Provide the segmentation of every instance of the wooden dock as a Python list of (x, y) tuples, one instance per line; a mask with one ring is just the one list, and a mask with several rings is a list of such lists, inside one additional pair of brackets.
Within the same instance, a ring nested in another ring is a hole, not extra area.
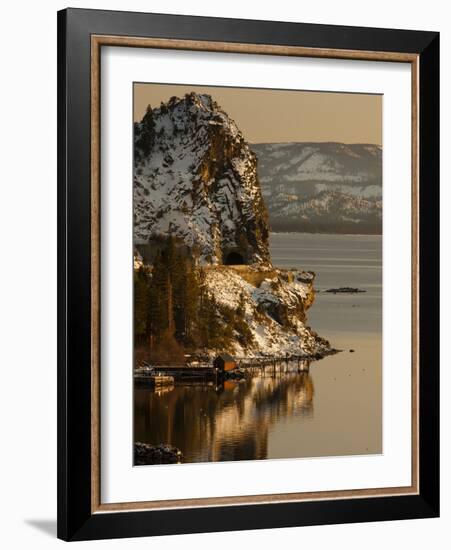
[(254, 373), (258, 371), (263, 371), (263, 373), (281, 374), (290, 372), (294, 373), (309, 372), (310, 362), (303, 357), (290, 357), (288, 358), (243, 358), (237, 360), (237, 367), (241, 370)]
[[(217, 383), (224, 378), (224, 373), (212, 364), (207, 362), (194, 365), (169, 365), (153, 366), (152, 374), (135, 376), (135, 380), (142, 382), (150, 381), (152, 376), (169, 376), (173, 377), (175, 381), (210, 382)], [(288, 358), (236, 358), (236, 370), (253, 374), (260, 372), (271, 375), (287, 373), (295, 373), (308, 372), (310, 363), (303, 358), (299, 357), (292, 357)]]
[[(175, 380), (181, 380), (185, 381), (190, 380), (216, 381), (220, 376), (219, 370), (208, 364), (206, 364), (192, 366), (190, 365), (163, 365), (154, 367), (154, 374), (157, 375), (173, 376)], [(146, 375), (141, 377), (136, 377), (134, 378), (145, 381)]]

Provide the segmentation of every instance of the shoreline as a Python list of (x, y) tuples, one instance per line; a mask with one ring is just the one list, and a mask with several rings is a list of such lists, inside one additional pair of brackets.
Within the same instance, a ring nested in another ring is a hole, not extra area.
[(275, 231), (271, 230), (268, 235), (313, 235), (318, 236), (341, 237), (383, 237), (383, 233), (338, 233), (318, 232), (296, 231)]

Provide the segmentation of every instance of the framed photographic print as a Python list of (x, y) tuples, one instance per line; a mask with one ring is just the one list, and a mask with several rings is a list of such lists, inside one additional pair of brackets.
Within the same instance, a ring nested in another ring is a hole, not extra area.
[(70, 9), (58, 13), (59, 344), (58, 421), (58, 537), (74, 540), (431, 517), (439, 514), (438, 225), (439, 35), (428, 32)]

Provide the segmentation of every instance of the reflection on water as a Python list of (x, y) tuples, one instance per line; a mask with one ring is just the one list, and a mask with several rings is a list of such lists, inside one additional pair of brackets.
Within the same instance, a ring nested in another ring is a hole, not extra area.
[(365, 289), (365, 293), (354, 295), (336, 295), (320, 292), (308, 314), (308, 324), (343, 352), (312, 363), (299, 366), (308, 370), (298, 373), (298, 365), (281, 364), (275, 372), (270, 369), (240, 381), (228, 381), (221, 388), (205, 385), (164, 386), (155, 392), (149, 389), (135, 388), (135, 440), (154, 444), (167, 443), (177, 447), (184, 453), (184, 462), (191, 462), (374, 454), (382, 452), (382, 240), (380, 236), (279, 234), (271, 234), (271, 256), (275, 265), (308, 269), (317, 272), (315, 285), (320, 291), (339, 286), (350, 286)]
[(228, 380), (218, 387), (211, 385), (189, 385), (177, 386), (155, 392), (150, 389), (136, 388), (135, 393), (135, 440), (153, 444), (168, 443), (182, 450), (185, 462), (194, 462), (263, 459), (267, 457), (268, 433), (272, 425), (283, 418), (293, 418), (302, 416), (305, 420), (313, 416), (313, 399), (314, 391), (312, 379), (308, 371), (308, 365), (305, 361), (299, 369), (297, 364), (280, 365), (277, 369), (270, 368), (239, 381)]

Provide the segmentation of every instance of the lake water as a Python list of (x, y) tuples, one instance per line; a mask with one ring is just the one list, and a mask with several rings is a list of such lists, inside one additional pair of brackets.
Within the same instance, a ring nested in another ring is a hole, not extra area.
[[(168, 443), (182, 449), (185, 462), (194, 462), (372, 454), (382, 452), (382, 238), (378, 236), (294, 234), (271, 234), (270, 242), (273, 265), (286, 268), (294, 267), (316, 272), (315, 288), (319, 291), (314, 304), (307, 314), (309, 325), (342, 352), (311, 363), (282, 365), (277, 370), (267, 369), (258, 376), (238, 382), (228, 381), (221, 388), (205, 385), (178, 385), (158, 391), (135, 388), (135, 440), (154, 444)], [(357, 287), (367, 292), (357, 294), (327, 294), (325, 290), (341, 286)]]

